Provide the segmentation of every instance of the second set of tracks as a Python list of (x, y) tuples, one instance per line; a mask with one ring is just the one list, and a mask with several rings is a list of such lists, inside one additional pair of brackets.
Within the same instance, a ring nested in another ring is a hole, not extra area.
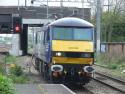
[(123, 81), (119, 79), (113, 77), (105, 74), (104, 73), (96, 72), (95, 73), (93, 78), (94, 80), (106, 85), (107, 86), (111, 87), (111, 88), (116, 90), (120, 92), (125, 94), (125, 81)]

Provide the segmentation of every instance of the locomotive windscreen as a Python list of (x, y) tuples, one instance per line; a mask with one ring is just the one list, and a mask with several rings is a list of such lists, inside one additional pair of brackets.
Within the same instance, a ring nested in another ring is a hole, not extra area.
[(77, 28), (63, 27), (54, 27), (53, 30), (53, 39), (62, 40), (85, 40), (89, 41), (93, 40), (93, 28)]

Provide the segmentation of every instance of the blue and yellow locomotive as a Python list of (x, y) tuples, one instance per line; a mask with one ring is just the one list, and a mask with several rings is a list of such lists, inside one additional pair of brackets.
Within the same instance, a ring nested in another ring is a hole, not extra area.
[(43, 27), (44, 28), (40, 31), (42, 32), (37, 32), (36, 37), (37, 35), (36, 39), (40, 42), (37, 42), (36, 47), (37, 51), (35, 53), (35, 63), (36, 69), (38, 69), (45, 79), (48, 79), (54, 82), (62, 82), (60, 83), (67, 82), (71, 82), (83, 84), (87, 83), (90, 81), (92, 74), (94, 70), (92, 66), (94, 61), (94, 26), (90, 23), (82, 19), (78, 18), (70, 17), (65, 17), (67, 18), (62, 18), (55, 21)]

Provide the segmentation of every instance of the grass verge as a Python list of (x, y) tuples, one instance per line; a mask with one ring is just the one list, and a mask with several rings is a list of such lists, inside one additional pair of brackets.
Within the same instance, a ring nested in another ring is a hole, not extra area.
[(10, 75), (8, 77), (12, 79), (14, 83), (16, 83), (23, 84), (28, 82), (29, 80), (29, 79), (26, 75), (25, 76), (21, 67), (17, 65), (15, 65), (15, 66), (10, 68)]
[(94, 63), (105, 68), (110, 69), (108, 70), (112, 71), (112, 74), (116, 76), (124, 78), (123, 77), (125, 78), (125, 71), (124, 73), (125, 69), (125, 56), (117, 57), (111, 57), (108, 55), (103, 53), (101, 54), (100, 55), (96, 57), (96, 62)]

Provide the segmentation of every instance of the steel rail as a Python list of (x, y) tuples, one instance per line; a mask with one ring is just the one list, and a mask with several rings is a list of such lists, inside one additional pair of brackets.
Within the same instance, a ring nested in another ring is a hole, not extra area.
[(125, 81), (111, 76), (110, 75), (98, 72), (95, 72), (95, 74), (101, 75), (108, 78), (118, 82), (125, 85)]
[[(112, 76), (109, 74), (104, 73), (102, 72), (98, 72), (96, 71), (95, 73), (109, 78), (114, 80), (120, 83), (125, 84), (125, 80), (119, 79), (118, 77)], [(95, 64), (93, 65), (101, 67), (106, 68), (105, 66), (97, 65), (99, 64)]]
[[(92, 79), (103, 84), (108, 86), (120, 92), (125, 94), (125, 87), (124, 89), (125, 85), (125, 81), (123, 81), (119, 79), (114, 78), (105, 74), (99, 73), (100, 72), (95, 72), (96, 77), (93, 77)], [(102, 77), (104, 79), (99, 79), (99, 77)], [(114, 84), (115, 82), (115, 86)]]

